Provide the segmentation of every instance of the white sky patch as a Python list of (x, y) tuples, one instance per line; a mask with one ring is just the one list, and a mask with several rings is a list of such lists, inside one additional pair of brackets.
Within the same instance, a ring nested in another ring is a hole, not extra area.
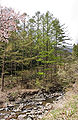
[(16, 10), (21, 11), (21, 13), (25, 12), (29, 15), (34, 15), (35, 12), (40, 11), (41, 13), (45, 13), (47, 11), (51, 11), (49, 12), (53, 13), (54, 17), (60, 18), (59, 19), (62, 24), (65, 24), (66, 27), (68, 27), (67, 30), (68, 28), (69, 37), (72, 37), (73, 41), (71, 42), (74, 43), (77, 41), (78, 35), (78, 29), (77, 31), (78, 27), (78, 0), (0, 0), (1, 5), (9, 7), (11, 7)]

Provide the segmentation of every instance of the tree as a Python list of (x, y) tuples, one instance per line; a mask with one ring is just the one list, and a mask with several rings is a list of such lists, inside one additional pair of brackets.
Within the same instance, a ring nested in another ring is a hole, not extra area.
[(74, 43), (73, 49), (73, 53), (74, 57), (78, 58), (78, 43), (76, 46)]
[(9, 44), (8, 45), (9, 41), (9, 37), (11, 33), (9, 32), (17, 30), (17, 22), (16, 24), (18, 17), (18, 16), (14, 11), (13, 9), (5, 7), (6, 8), (4, 8), (0, 6), (0, 42), (3, 42), (1, 43), (5, 45), (1, 46), (3, 47), (2, 50), (3, 48), (3, 53), (2, 57), (3, 55), (2, 60), (2, 78), (1, 76), (2, 82), (2, 86), (1, 90), (3, 91), (4, 87), (4, 73), (5, 75), (4, 71), (5, 67), (4, 68), (5, 64), (5, 59), (6, 53), (6, 49), (10, 47), (8, 46)]
[[(38, 53), (38, 60), (36, 61), (41, 62), (41, 67), (43, 63), (44, 71), (40, 73), (39, 71), (40, 76), (43, 72), (43, 76), (45, 73), (46, 82), (47, 82), (49, 78), (46, 77), (50, 75), (50, 74), (48, 74), (51, 69), (51, 79), (52, 81), (52, 71), (54, 75), (54, 78), (55, 82), (57, 81), (55, 80), (57, 75), (57, 65), (61, 63), (62, 57), (60, 54), (63, 49), (64, 49), (63, 46), (64, 46), (63, 42), (65, 42), (66, 38), (66, 36), (64, 30), (60, 24), (59, 20), (58, 19), (53, 17), (53, 15), (48, 12), (45, 13), (47, 14), (40, 15), (41, 18), (39, 22), (37, 23), (39, 23), (38, 28), (39, 34), (37, 36), (39, 37), (35, 40), (37, 40), (36, 44)], [(39, 26), (40, 24), (40, 28)], [(53, 69), (54, 67), (54, 71)]]
[[(30, 78), (30, 80), (32, 80), (33, 72), (34, 71), (36, 78), (35, 76), (35, 81), (37, 77), (37, 83), (39, 79), (42, 83), (42, 86), (45, 86), (49, 84), (47, 83), (52, 83), (52, 82), (56, 83), (57, 73), (57, 69), (58, 71), (57, 65), (61, 64), (62, 62), (62, 55), (64, 52), (64, 43), (66, 40), (67, 39), (63, 28), (60, 23), (58, 19), (56, 18), (48, 11), (44, 14), (42, 14), (38, 11), (39, 12), (36, 12), (35, 16), (29, 17), (27, 19), (27, 14), (25, 13), (21, 15), (16, 14), (12, 9), (10, 9), (6, 8), (1, 8), (1, 14), (0, 21), (1, 19), (0, 26), (1, 24), (0, 33), (0, 39), (1, 43), (0, 46), (1, 54), (0, 58), (2, 67), (2, 90), (3, 92), (4, 84), (4, 75), (6, 71), (10, 74), (9, 75), (21, 76), (23, 83), (23, 78), (25, 78), (25, 82), (28, 83), (27, 79)], [(3, 13), (9, 14), (7, 16), (8, 17), (5, 17), (6, 15)], [(28, 76), (28, 72), (30, 72), (29, 78)], [(5, 9), (5, 13), (4, 10), (4, 9)], [(12, 17), (11, 15), (12, 13)]]

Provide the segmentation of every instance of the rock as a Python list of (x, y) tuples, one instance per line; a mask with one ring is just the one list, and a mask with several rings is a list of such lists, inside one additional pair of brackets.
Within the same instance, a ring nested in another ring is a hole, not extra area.
[(49, 113), (48, 112), (48, 110), (45, 110), (45, 114)]
[(27, 112), (31, 112), (32, 108), (33, 107), (31, 107), (27, 109)]
[(20, 115), (18, 116), (18, 120), (24, 120), (24, 117), (26, 117), (26, 114), (22, 115)]
[(13, 110), (14, 106), (15, 105), (10, 104), (8, 105), (7, 106), (8, 110)]
[(13, 109), (13, 112), (18, 112), (22, 110), (20, 110), (17, 108), (18, 109)]
[(46, 107), (52, 104), (50, 103), (46, 103), (45, 107), (46, 105)]
[(40, 115), (39, 114), (38, 119), (42, 119), (42, 115)]
[(0, 113), (0, 116), (4, 116), (5, 114), (4, 113)]
[(0, 111), (6, 110), (4, 108), (0, 108)]
[(29, 113), (34, 114), (35, 112), (35, 110), (33, 110)]
[(37, 107), (32, 108), (35, 110), (37, 110)]
[(3, 118), (7, 119), (9, 116), (9, 114), (8, 114)]
[(62, 95), (62, 93), (58, 92), (54, 93), (53, 94), (54, 97), (58, 97)]
[(35, 105), (40, 106), (38, 105), (42, 105), (42, 102), (36, 102)]
[(43, 113), (42, 112), (41, 110), (37, 110), (39, 111), (37, 112), (39, 115)]
[(28, 117), (26, 120), (34, 120), (32, 117)]
[(19, 111), (21, 111), (23, 108), (23, 103), (21, 103), (17, 109)]
[(49, 94), (45, 93), (44, 92), (44, 97), (47, 98), (51, 97), (50, 96)]
[(42, 90), (40, 90), (37, 95), (39, 95), (43, 94)]
[(22, 98), (19, 97), (16, 101), (15, 103), (18, 104), (22, 101)]
[(27, 110), (23, 110), (22, 113), (27, 113)]
[[(15, 97), (18, 98), (14, 100), (16, 100), (15, 102), (11, 102), (11, 105), (9, 102), (4, 104), (3, 109), (1, 106), (0, 111), (0, 117), (3, 117), (4, 116), (5, 119), (7, 119), (8, 115), (11, 116), (10, 120), (16, 120), (14, 119), (21, 120), (33, 120), (42, 119), (42, 115), (43, 116), (52, 108), (53, 104), (52, 105), (53, 99), (54, 101), (56, 97), (57, 99), (55, 100), (59, 100), (62, 96), (60, 92), (53, 93), (49, 92), (51, 93), (44, 91), (46, 92), (42, 91), (38, 91), (37, 93), (27, 92), (20, 94), (21, 95), (17, 97), (19, 98)], [(6, 114), (3, 115), (3, 113), (1, 115), (1, 112), (3, 112)], [(6, 110), (7, 111), (8, 111), (9, 114), (7, 114)], [(10, 100), (11, 96), (11, 94), (9, 98)], [(16, 117), (11, 117), (14, 116)]]
[(13, 112), (11, 112), (11, 115), (15, 115), (15, 113)]
[(36, 112), (33, 114), (37, 115), (38, 113), (38, 111), (34, 111)]
[(62, 96), (60, 96), (55, 99), (57, 100), (59, 100), (64, 97)]
[(47, 103), (45, 106), (45, 109), (48, 110), (52, 108), (52, 104), (51, 103)]
[(0, 100), (0, 105), (2, 105), (4, 103), (3, 100)]
[(42, 105), (42, 102), (39, 102), (40, 105)]

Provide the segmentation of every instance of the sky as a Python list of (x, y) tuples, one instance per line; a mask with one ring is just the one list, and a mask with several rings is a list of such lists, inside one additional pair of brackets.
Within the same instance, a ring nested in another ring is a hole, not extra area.
[(31, 16), (35, 14), (35, 12), (40, 11), (42, 13), (46, 13), (44, 12), (49, 11), (55, 16), (53, 17), (57, 17), (60, 21), (61, 24), (65, 24), (66, 30), (69, 36), (72, 40), (71, 44), (72, 42), (72, 44), (76, 43), (74, 44), (78, 43), (78, 0), (0, 0), (0, 5), (8, 7), (11, 7), (16, 10), (21, 12), (21, 13), (25, 12), (29, 15)]

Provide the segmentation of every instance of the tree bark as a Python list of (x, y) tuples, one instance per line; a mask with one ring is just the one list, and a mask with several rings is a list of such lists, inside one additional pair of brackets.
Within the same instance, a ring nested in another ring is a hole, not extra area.
[(5, 75), (4, 71), (5, 61), (5, 53), (4, 53), (2, 66), (2, 70), (1, 81), (2, 82), (1, 85), (1, 91), (4, 91), (4, 73)]

